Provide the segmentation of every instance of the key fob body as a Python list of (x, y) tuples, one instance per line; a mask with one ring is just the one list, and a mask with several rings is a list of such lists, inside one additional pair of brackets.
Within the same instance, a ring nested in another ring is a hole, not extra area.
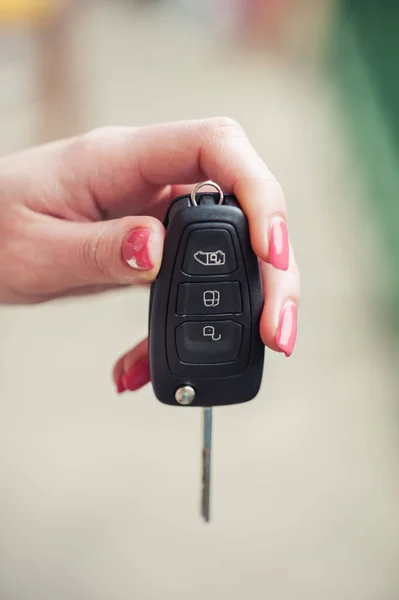
[(151, 286), (149, 325), (149, 352), (151, 379), (155, 395), (162, 403), (179, 406), (174, 394), (183, 386), (190, 386), (196, 392), (191, 406), (217, 406), (245, 402), (255, 397), (261, 384), (264, 356), (264, 347), (259, 334), (260, 317), (263, 306), (263, 295), (258, 260), (251, 247), (247, 219), (234, 196), (225, 194), (222, 204), (218, 204), (219, 195), (212, 193), (197, 193), (197, 204), (193, 206), (190, 195), (177, 197), (170, 206), (165, 218), (166, 234), (162, 264), (157, 279)]

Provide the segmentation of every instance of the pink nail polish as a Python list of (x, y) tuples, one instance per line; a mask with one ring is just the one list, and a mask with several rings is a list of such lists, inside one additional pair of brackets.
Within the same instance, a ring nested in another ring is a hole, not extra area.
[(141, 270), (150, 270), (153, 266), (149, 252), (149, 243), (151, 235), (151, 230), (142, 228), (140, 229), (136, 229), (130, 232), (123, 244), (123, 256), (125, 261), (133, 268)]
[(122, 380), (122, 376), (116, 384), (117, 392), (119, 394), (123, 393), (126, 389)]
[(297, 332), (297, 306), (292, 302), (290, 302), (285, 305), (281, 314), (280, 321), (276, 336), (276, 344), (285, 354), (288, 358), (292, 354), (295, 344)]
[(276, 268), (280, 270), (287, 270), (289, 265), (289, 248), (287, 227), (283, 219), (277, 217), (272, 220), (269, 238), (269, 262)]
[(149, 364), (148, 359), (143, 359), (131, 367), (131, 368), (126, 374), (122, 376), (122, 382), (126, 389), (131, 391), (135, 391), (139, 389), (145, 385), (150, 381), (150, 375)]

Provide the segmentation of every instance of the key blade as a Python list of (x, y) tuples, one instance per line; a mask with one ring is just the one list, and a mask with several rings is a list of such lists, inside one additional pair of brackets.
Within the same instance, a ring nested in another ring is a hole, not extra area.
[(202, 487), (201, 510), (204, 521), (209, 522), (210, 518), (210, 496), (211, 474), (211, 457), (212, 435), (212, 408), (207, 407), (203, 409), (203, 438), (202, 461)]

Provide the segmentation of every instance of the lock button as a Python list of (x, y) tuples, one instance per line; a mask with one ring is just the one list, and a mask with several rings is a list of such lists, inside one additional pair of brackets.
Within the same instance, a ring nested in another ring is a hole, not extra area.
[(179, 285), (176, 314), (180, 315), (196, 315), (242, 313), (242, 307), (241, 292), (239, 282), (214, 282), (210, 283), (184, 283)]
[(198, 364), (219, 364), (234, 361), (238, 356), (240, 351), (242, 339), (242, 326), (234, 321), (227, 320), (223, 321), (186, 322), (176, 328), (176, 342), (177, 352), (180, 360), (185, 363)]

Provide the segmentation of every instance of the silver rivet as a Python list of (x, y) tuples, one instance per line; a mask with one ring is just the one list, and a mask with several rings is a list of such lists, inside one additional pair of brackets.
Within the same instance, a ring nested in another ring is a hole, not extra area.
[(175, 394), (175, 398), (178, 403), (182, 405), (189, 405), (194, 401), (195, 397), (195, 391), (191, 386), (187, 385), (188, 386), (183, 386), (177, 389)]

